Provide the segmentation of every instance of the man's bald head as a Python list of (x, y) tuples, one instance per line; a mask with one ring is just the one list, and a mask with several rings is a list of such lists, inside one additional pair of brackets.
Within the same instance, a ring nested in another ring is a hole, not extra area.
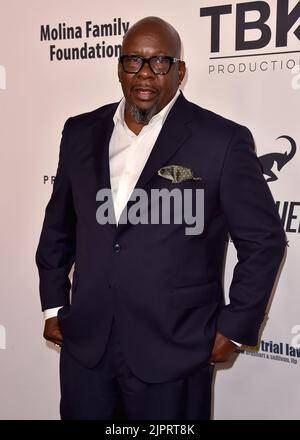
[(170, 24), (164, 20), (158, 17), (153, 16), (149, 16), (142, 19), (138, 21), (129, 28), (123, 39), (122, 49), (122, 53), (124, 53), (124, 48), (126, 48), (126, 41), (133, 36), (141, 34), (153, 35), (157, 36), (158, 35), (167, 40), (170, 44), (174, 52), (173, 56), (180, 58), (181, 54), (181, 40), (179, 35), (175, 28)]

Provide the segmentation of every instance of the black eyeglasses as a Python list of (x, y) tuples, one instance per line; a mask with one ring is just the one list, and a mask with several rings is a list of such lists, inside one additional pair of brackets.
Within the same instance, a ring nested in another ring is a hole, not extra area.
[(173, 63), (180, 62), (181, 60), (177, 58), (169, 56), (153, 56), (149, 58), (145, 58), (141, 56), (135, 55), (121, 55), (118, 60), (122, 64), (123, 70), (127, 73), (138, 73), (146, 62), (148, 64), (152, 72), (157, 75), (164, 75), (168, 73)]

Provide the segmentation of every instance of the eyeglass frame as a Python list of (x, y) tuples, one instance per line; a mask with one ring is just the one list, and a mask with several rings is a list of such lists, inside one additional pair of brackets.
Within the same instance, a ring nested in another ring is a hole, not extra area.
[[(146, 64), (147, 63), (149, 67), (153, 74), (158, 75), (164, 75), (168, 74), (173, 64), (177, 63), (178, 62), (183, 62), (180, 59), (175, 57), (163, 55), (157, 55), (150, 57), (146, 58), (142, 56), (138, 55), (134, 55), (122, 54), (118, 59), (119, 63), (120, 62), (125, 73), (134, 74), (138, 73), (143, 68), (144, 64)], [(151, 66), (150, 61), (154, 58), (159, 58), (159, 57), (170, 60), (170, 63), (168, 71), (164, 73), (154, 72)], [(126, 57), (135, 57), (141, 59), (142, 61), (140, 68), (135, 72), (130, 72), (125, 70), (123, 62), (124, 58), (128, 58)]]

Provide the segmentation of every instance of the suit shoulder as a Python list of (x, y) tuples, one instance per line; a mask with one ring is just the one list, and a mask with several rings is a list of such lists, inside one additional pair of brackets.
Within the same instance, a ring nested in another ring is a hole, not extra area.
[(98, 108), (94, 110), (77, 115), (68, 118), (65, 123), (64, 129), (79, 130), (88, 128), (92, 126), (96, 123), (99, 123), (100, 120), (107, 117), (113, 117), (113, 116), (118, 105), (118, 102), (114, 102), (116, 103), (107, 104)]
[(199, 125), (201, 122), (201, 129), (204, 126), (207, 132), (214, 132), (218, 135), (227, 134), (231, 136), (237, 132), (241, 132), (252, 135), (249, 129), (241, 124), (225, 117), (212, 111), (202, 107), (194, 103), (190, 103), (193, 114), (194, 119), (199, 121)]

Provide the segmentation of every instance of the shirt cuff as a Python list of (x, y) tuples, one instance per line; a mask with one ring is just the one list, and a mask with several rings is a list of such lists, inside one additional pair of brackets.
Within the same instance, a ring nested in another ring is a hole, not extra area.
[(58, 310), (63, 307), (61, 306), (62, 307), (57, 307), (44, 310), (44, 319), (46, 320), (53, 317), (57, 316)]

